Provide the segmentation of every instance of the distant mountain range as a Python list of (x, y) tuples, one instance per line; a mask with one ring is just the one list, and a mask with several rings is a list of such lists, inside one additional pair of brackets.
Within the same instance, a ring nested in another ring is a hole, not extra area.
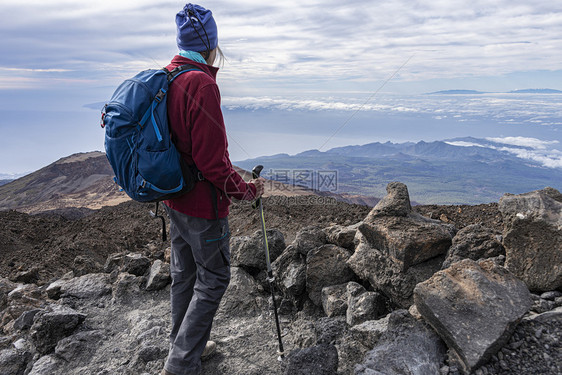
[[(354, 193), (369, 196), (384, 196), (386, 185), (392, 181), (400, 181), (408, 186), (412, 199), (422, 204), (473, 204), (497, 202), (504, 193), (522, 193), (551, 186), (559, 189), (562, 184), (562, 168), (546, 168), (536, 162), (522, 159), (504, 150), (507, 145), (469, 137), (442, 141), (414, 143), (410, 142), (398, 144), (389, 142), (335, 148), (324, 152), (312, 150), (294, 155), (281, 154), (236, 162), (241, 168), (250, 169), (257, 164), (262, 164), (267, 177), (289, 183), (307, 186), (323, 190), (334, 191), (334, 185), (329, 186), (325, 184), (326, 175), (337, 175), (337, 192)], [(525, 149), (527, 147), (509, 145), (510, 148)]]
[[(421, 204), (473, 204), (497, 202), (504, 193), (522, 193), (550, 186), (558, 189), (562, 188), (562, 168), (546, 168), (538, 162), (521, 159), (515, 155), (519, 152), (526, 154), (534, 152), (534, 148), (523, 145), (508, 145), (490, 140), (467, 137), (434, 142), (378, 143), (334, 148), (327, 151), (310, 150), (295, 155), (281, 154), (236, 162), (238, 172), (247, 180), (251, 178), (248, 171), (258, 164), (265, 165), (263, 175), (270, 180), (266, 185), (267, 195), (300, 196), (313, 194), (331, 197), (350, 203), (356, 203), (374, 206), (385, 193), (388, 182), (399, 181), (407, 184), (413, 202)], [(14, 180), (3, 180), (0, 184), (0, 210), (16, 209), (23, 212), (34, 213), (72, 208), (84, 210), (117, 204), (130, 199), (112, 182), (113, 172), (103, 152), (92, 152), (71, 155), (39, 170)]]
[[(530, 94), (562, 94), (562, 91), (553, 89), (543, 88), (545, 89), (525, 89), (515, 90), (507, 92), (503, 92), (501, 93)], [(460, 95), (483, 94), (492, 93), (490, 92), (484, 92), (475, 90), (454, 89), (450, 90), (445, 90), (428, 93), (431, 95), (433, 94), (446, 95)]]
[[(0, 211), (12, 209), (32, 214), (50, 212), (61, 214), (74, 217), (90, 210), (118, 204), (131, 199), (113, 182), (114, 174), (104, 152), (88, 152), (75, 154), (61, 159), (39, 170), (16, 179), (1, 180), (7, 182), (0, 185)], [(327, 196), (350, 203), (356, 203), (373, 206), (377, 203), (378, 199), (351, 194), (318, 194), (314, 191), (297, 186), (291, 186), (271, 181), (265, 185), (266, 196), (270, 195), (290, 197), (317, 195)], [(246, 180), (251, 179), (251, 173), (234, 166), (237, 172)]]

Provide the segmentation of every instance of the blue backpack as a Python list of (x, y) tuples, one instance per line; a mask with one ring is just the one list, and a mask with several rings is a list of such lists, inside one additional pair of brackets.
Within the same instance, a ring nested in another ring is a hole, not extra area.
[(107, 157), (115, 174), (114, 180), (133, 200), (141, 202), (157, 202), (178, 196), (192, 189), (197, 181), (202, 179), (196, 168), (189, 167), (184, 161), (171, 140), (168, 123), (166, 94), (169, 86), (179, 75), (189, 71), (201, 70), (192, 65), (184, 65), (169, 72), (166, 68), (158, 70), (151, 69), (141, 72), (134, 77), (126, 80), (118, 87), (102, 110), (102, 126), (105, 130), (105, 148)]

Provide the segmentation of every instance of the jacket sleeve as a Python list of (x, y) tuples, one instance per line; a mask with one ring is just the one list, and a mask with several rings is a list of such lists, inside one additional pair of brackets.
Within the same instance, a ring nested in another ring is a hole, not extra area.
[(216, 84), (209, 84), (200, 88), (191, 102), (189, 110), (189, 120), (191, 124), (192, 156), (195, 164), (207, 180), (230, 197), (243, 200), (253, 200), (256, 195), (256, 186), (246, 183), (238, 173), (233, 169), (227, 149), (228, 147), (226, 131), (220, 105), (220, 94)]

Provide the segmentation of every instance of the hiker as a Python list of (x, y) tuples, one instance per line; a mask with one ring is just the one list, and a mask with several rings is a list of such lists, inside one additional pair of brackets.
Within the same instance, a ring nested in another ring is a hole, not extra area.
[(184, 375), (199, 374), (201, 370), (201, 358), (209, 355), (215, 350), (216, 344), (209, 340), (213, 319), (230, 279), (230, 259), (228, 218), (230, 199), (253, 200), (261, 196), (264, 190), (264, 178), (258, 178), (246, 183), (232, 167), (227, 149), (227, 137), (220, 106), (220, 94), (215, 78), (219, 69), (211, 65), (223, 55), (218, 46), (217, 27), (210, 10), (194, 4), (187, 4), (176, 16), (178, 53), (167, 67), (169, 71), (186, 63), (201, 69), (181, 74), (170, 87), (167, 100), (170, 129), (175, 145), (187, 164), (196, 166), (204, 180), (197, 182), (193, 190), (179, 197), (165, 201), (166, 210), (170, 218), (171, 250), (170, 266), (172, 278), (171, 297), (172, 327), (170, 337), (170, 351), (161, 375)]

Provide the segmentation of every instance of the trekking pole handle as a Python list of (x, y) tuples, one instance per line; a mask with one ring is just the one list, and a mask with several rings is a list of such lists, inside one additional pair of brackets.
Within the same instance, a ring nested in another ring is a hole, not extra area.
[(259, 178), (260, 174), (263, 169), (263, 166), (261, 165), (256, 165), (252, 170), (252, 175), (253, 179), (255, 179)]
[[(260, 176), (261, 171), (263, 170), (263, 166), (261, 165), (256, 165), (252, 170), (252, 178), (255, 179), (259, 178)], [(252, 208), (256, 209), (257, 208), (261, 205), (261, 198), (259, 198), (252, 204)]]

